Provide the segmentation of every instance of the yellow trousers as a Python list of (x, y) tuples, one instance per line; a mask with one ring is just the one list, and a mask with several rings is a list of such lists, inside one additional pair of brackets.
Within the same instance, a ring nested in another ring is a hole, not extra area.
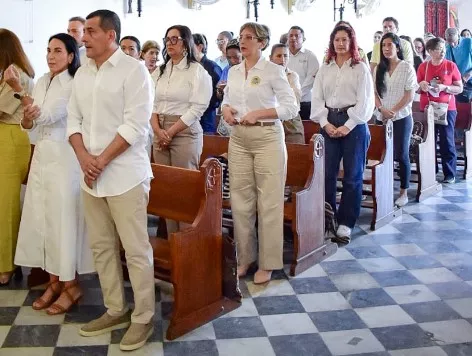
[(18, 125), (13, 125), (0, 123), (0, 273), (12, 271), (14, 268), (14, 257), (18, 235), (21, 214), (20, 197), (21, 185), (27, 175), (31, 149), (29, 139), (27, 133), (22, 131)]

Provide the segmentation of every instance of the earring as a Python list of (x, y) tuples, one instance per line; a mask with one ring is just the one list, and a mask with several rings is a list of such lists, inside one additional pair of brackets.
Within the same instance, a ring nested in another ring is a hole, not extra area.
[(186, 49), (184, 49), (184, 51), (182, 53), (184, 57), (188, 55), (188, 53)]

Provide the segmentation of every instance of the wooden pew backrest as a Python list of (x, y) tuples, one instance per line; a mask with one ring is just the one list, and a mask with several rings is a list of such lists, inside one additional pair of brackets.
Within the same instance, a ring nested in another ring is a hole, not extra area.
[(430, 128), (428, 124), (428, 107), (426, 107), (424, 112), (417, 111), (413, 111), (412, 114), (413, 123), (418, 122), (422, 124), (422, 129), (421, 136), (424, 142), (427, 139)]
[(320, 132), (320, 124), (316, 123), (311, 120), (302, 120), (304, 128), (305, 138), (305, 144), (309, 144), (314, 134), (319, 134)]
[[(149, 195), (148, 213), (157, 216), (164, 216), (169, 219), (192, 224), (194, 221), (202, 203), (205, 195), (203, 191), (204, 188), (203, 179), (200, 171), (195, 171), (155, 164), (151, 164), (155, 179), (151, 180), (151, 187)], [(176, 169), (180, 171), (178, 175), (174, 173)]]
[(471, 103), (460, 103), (456, 101), (457, 113), (455, 128), (459, 129), (470, 130), (471, 128), (471, 122), (472, 118), (471, 111)]
[(298, 144), (288, 143), (286, 144), (288, 160), (287, 161), (287, 170), (286, 185), (289, 186), (305, 187), (308, 178), (312, 169), (313, 161), (313, 143), (309, 144)]
[(371, 140), (367, 155), (368, 160), (383, 161), (386, 149), (385, 131), (387, 127), (383, 125), (369, 125), (368, 127), (370, 131), (371, 136)]
[(201, 165), (207, 158), (216, 156), (221, 155), (228, 152), (229, 142), (229, 137), (216, 135), (208, 135), (206, 133), (203, 137), (203, 147), (200, 162)]

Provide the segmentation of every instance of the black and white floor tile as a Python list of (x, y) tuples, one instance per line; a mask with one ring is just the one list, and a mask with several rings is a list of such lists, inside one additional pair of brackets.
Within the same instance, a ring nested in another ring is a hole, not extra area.
[[(393, 356), (459, 356), (472, 355), (472, 183), (460, 182), (443, 188), (443, 192), (419, 204), (412, 203), (405, 207), (403, 215), (392, 223), (374, 232), (368, 230), (369, 211), (364, 211), (352, 242), (329, 259), (294, 278), (289, 278), (282, 272), (267, 286), (255, 286), (249, 277), (241, 283), (244, 299), (240, 308), (172, 342), (164, 339), (173, 300), (167, 284), (157, 283), (157, 314), (155, 332), (148, 344), (132, 355), (280, 356), (303, 355), (325, 356), (336, 355)], [(86, 294), (80, 305), (65, 315), (52, 317), (31, 309), (32, 302), (41, 291), (28, 291), (22, 283), (0, 289), (0, 356), (30, 355), (35, 356), (121, 355), (118, 345), (124, 332), (118, 331), (92, 338), (82, 338), (77, 332), (80, 326), (104, 312), (98, 280), (95, 276), (85, 276), (83, 284)], [(131, 290), (128, 286), (128, 296), (131, 302)]]

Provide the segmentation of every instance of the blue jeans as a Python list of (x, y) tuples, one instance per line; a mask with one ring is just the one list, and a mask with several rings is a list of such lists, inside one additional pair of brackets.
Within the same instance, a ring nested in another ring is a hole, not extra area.
[(447, 113), (447, 120), (448, 124), (447, 126), (441, 125), (435, 125), (436, 141), (437, 143), (439, 135), (439, 148), (441, 157), (443, 174), (445, 179), (453, 178), (456, 174), (456, 167), (457, 155), (455, 146), (455, 142), (454, 131), (457, 112), (456, 110), (449, 110)]
[(409, 152), (410, 140), (412, 132), (413, 126), (413, 120), (411, 114), (401, 119), (393, 121), (393, 131), (394, 159), (399, 163), (399, 167), (400, 185), (401, 189), (408, 189), (411, 175), (411, 168), (409, 156)]
[[(362, 195), (363, 175), (366, 159), (367, 150), (370, 142), (370, 133), (367, 124), (359, 124), (347, 135), (342, 138), (332, 138), (322, 129), (322, 134), (325, 140), (325, 199), (332, 207), (336, 214), (337, 220), (340, 225), (344, 225), (350, 228), (353, 228), (360, 213)], [(344, 174), (341, 200), (338, 209), (336, 209), (336, 188), (341, 158), (343, 160)], [(348, 118), (347, 113), (328, 114), (328, 121), (336, 127), (343, 126)]]

